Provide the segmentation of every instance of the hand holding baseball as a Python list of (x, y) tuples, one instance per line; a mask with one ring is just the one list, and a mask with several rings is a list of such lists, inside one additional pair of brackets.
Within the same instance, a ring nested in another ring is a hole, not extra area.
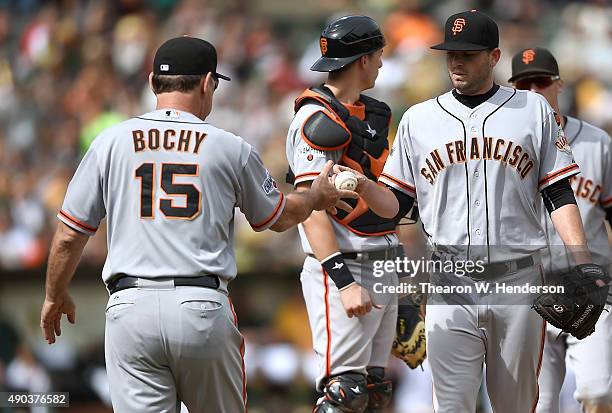
[[(343, 165), (336, 164), (333, 168), (334, 174), (332, 178), (337, 189), (340, 189), (339, 184), (343, 190), (350, 190), (360, 194), (365, 190), (368, 184), (372, 181), (359, 172)], [(347, 186), (352, 188), (345, 187)]]
[(357, 188), (357, 184), (358, 184), (356, 175), (350, 171), (342, 171), (336, 175), (334, 182), (335, 186), (338, 190), (346, 190), (353, 191)]
[(334, 176), (330, 177), (329, 174), (332, 171), (333, 161), (328, 161), (319, 175), (313, 182), (311, 186), (311, 189), (316, 197), (314, 210), (326, 210), (333, 214), (337, 212), (336, 208), (344, 209), (347, 212), (351, 212), (352, 208), (341, 198), (358, 198), (358, 194), (351, 190), (339, 189), (335, 186)]

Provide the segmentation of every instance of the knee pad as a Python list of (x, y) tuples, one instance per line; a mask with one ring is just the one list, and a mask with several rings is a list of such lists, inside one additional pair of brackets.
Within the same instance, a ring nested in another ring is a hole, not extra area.
[(363, 413), (368, 403), (368, 386), (364, 374), (347, 372), (327, 379), (324, 389), (324, 396), (318, 402), (312, 413)]
[(386, 406), (388, 406), (391, 401), (392, 395), (392, 384), (390, 380), (384, 380), (384, 368), (380, 367), (372, 367), (367, 369), (368, 374), (367, 379), (368, 396), (369, 396), (367, 408), (366, 412), (370, 413), (382, 412)]

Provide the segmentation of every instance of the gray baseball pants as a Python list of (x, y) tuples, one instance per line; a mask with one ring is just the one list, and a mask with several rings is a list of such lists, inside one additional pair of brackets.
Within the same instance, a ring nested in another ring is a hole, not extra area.
[(246, 388), (243, 359), (244, 340), (237, 328), (236, 320), (230, 300), (224, 293), (209, 288), (193, 287), (176, 287), (170, 282), (150, 282), (150, 286), (123, 290), (110, 296), (106, 310), (105, 350), (107, 372), (114, 411), (118, 413), (163, 412), (179, 412), (181, 400), (191, 413), (204, 412), (234, 413), (246, 411)]
[[(528, 305), (497, 305), (501, 301), (512, 297), (492, 296), (483, 296), (475, 304), (455, 305), (447, 304), (427, 305), (426, 315), (427, 353), (432, 375), (434, 409), (435, 413), (474, 413), (482, 379), (483, 363), (486, 363), (487, 371), (486, 383), (493, 410), (497, 413), (533, 413), (538, 399), (538, 379), (545, 337), (545, 321)], [(513, 282), (519, 284), (527, 283), (539, 285), (540, 274), (537, 266), (518, 271), (511, 277)]]
[[(340, 298), (340, 294), (334, 283), (324, 272), (319, 261), (312, 257), (307, 257), (301, 275), (302, 288), (309, 319), (313, 342), (313, 347), (319, 363), (319, 372), (316, 383), (318, 391), (323, 389), (325, 378), (351, 371), (366, 374), (366, 367), (386, 367), (389, 359), (397, 320), (397, 296), (393, 294), (372, 294), (373, 302), (383, 307), (379, 309), (375, 308), (364, 316), (348, 318)], [(356, 281), (366, 288), (371, 289), (373, 283), (378, 282), (388, 285), (397, 285), (397, 276), (395, 272), (387, 274), (378, 281), (372, 275), (372, 261), (345, 260)]]

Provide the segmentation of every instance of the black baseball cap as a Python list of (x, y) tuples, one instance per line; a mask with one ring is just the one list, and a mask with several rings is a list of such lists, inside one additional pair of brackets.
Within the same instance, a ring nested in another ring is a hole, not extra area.
[(452, 15), (447, 20), (445, 26), (445, 37), (444, 42), (431, 47), (432, 49), (458, 51), (477, 51), (496, 48), (499, 46), (499, 32), (498, 27), (494, 20), (487, 15), (476, 10), (471, 10)]
[(153, 64), (153, 73), (156, 75), (203, 75), (208, 73), (212, 73), (218, 78), (230, 81), (230, 78), (216, 72), (217, 62), (217, 53), (215, 47), (210, 43), (202, 39), (187, 36), (183, 36), (168, 40), (161, 45), (156, 51)]
[(385, 46), (385, 40), (378, 24), (371, 17), (360, 15), (351, 15), (342, 17), (331, 22), (323, 31), (320, 38), (320, 44), (321, 56), (311, 67), (311, 71), (328, 72), (337, 70), (356, 60), (360, 57), (368, 54), (380, 49)]
[(522, 50), (513, 56), (512, 61), (512, 77), (508, 78), (508, 82), (513, 82), (520, 78), (541, 75), (559, 76), (559, 68), (556, 60), (550, 51), (544, 48), (536, 47)]

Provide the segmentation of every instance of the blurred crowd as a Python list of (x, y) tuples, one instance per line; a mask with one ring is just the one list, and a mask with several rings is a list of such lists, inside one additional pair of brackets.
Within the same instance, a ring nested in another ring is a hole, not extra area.
[[(286, 131), (293, 114), (293, 100), (306, 86), (323, 81), (321, 75), (308, 70), (319, 54), (317, 37), (328, 20), (343, 14), (359, 13), (371, 15), (382, 24), (388, 43), (377, 85), (371, 94), (390, 103), (396, 123), (408, 106), (443, 92), (448, 86), (443, 54), (427, 48), (441, 37), (441, 26), (447, 16), (461, 9), (478, 8), (490, 14), (500, 23), (502, 58), (497, 70), (498, 81), (504, 85), (510, 71), (510, 56), (522, 47), (533, 45), (549, 46), (557, 56), (566, 85), (562, 108), (608, 130), (612, 129), (612, 94), (609, 87), (612, 83), (612, 10), (605, 0), (576, 2), (529, 0), (432, 1), (420, 0), (313, 0), (287, 3), (279, 0), (248, 1), (152, 0), (55, 0), (0, 0), (0, 269), (39, 268), (44, 262), (57, 211), (69, 180), (84, 151), (99, 132), (109, 125), (154, 108), (154, 97), (146, 81), (155, 48), (167, 38), (187, 34), (213, 41), (220, 53), (220, 71), (233, 77), (219, 88), (210, 122), (240, 135), (258, 148), (277, 181), (283, 182), (287, 165), (284, 154)], [(274, 254), (282, 245), (284, 253), (274, 263), (279, 266), (300, 262), (301, 254), (295, 233), (254, 235), (243, 221), (237, 224), (239, 268), (252, 269), (261, 254)], [(103, 228), (86, 250), (85, 260), (97, 265), (105, 258), (105, 234)]]
[[(510, 73), (510, 59), (516, 51), (529, 46), (546, 46), (556, 55), (566, 87), (561, 97), (561, 109), (612, 132), (612, 8), (605, 1), (519, 0), (303, 0), (295, 3), (284, 0), (0, 0), (0, 284), (7, 271), (42, 270), (66, 186), (85, 150), (101, 130), (124, 119), (152, 110), (156, 101), (146, 82), (155, 49), (166, 39), (186, 34), (207, 39), (217, 46), (220, 57), (219, 72), (230, 75), (232, 82), (222, 82), (215, 96), (215, 105), (208, 122), (240, 135), (257, 148), (284, 191), (286, 131), (293, 115), (293, 101), (305, 87), (322, 82), (325, 77), (308, 69), (319, 55), (318, 36), (329, 20), (347, 14), (368, 14), (382, 25), (387, 41), (377, 87), (367, 93), (390, 104), (396, 125), (406, 108), (449, 89), (443, 53), (428, 49), (442, 37), (441, 27), (448, 15), (474, 7), (493, 16), (500, 25), (502, 58), (496, 70), (497, 82), (505, 85)], [(281, 395), (289, 392), (306, 407), (311, 404), (312, 363), (307, 325), (296, 273), (290, 291), (281, 302), (264, 298), (249, 308), (247, 292), (234, 300), (244, 307), (242, 321), (248, 341), (247, 359), (250, 381), (250, 399), (256, 407), (260, 399), (277, 405), (264, 411), (292, 412)], [(0, 322), (0, 388), (9, 377), (15, 388), (69, 388), (76, 395), (87, 382), (84, 398), (95, 393), (100, 400), (106, 400), (100, 341), (84, 353), (58, 349), (51, 358), (18, 340), (18, 331)], [(236, 252), (240, 271), (255, 274), (262, 269), (277, 272), (295, 270), (303, 259), (296, 232), (255, 234), (238, 213), (236, 224)], [(87, 264), (100, 267), (106, 255), (106, 235), (103, 225), (87, 246), (83, 260)], [(403, 366), (393, 365), (398, 385), (418, 389)], [(425, 385), (423, 406), (426, 412), (431, 399), (429, 385)], [(65, 372), (80, 372), (78, 382), (60, 382), (71, 376)], [(405, 243), (415, 242), (415, 231), (406, 231)], [(242, 294), (238, 279), (233, 293)], [(253, 317), (264, 312), (268, 316), (258, 320)], [(261, 302), (273, 307), (263, 312)]]

